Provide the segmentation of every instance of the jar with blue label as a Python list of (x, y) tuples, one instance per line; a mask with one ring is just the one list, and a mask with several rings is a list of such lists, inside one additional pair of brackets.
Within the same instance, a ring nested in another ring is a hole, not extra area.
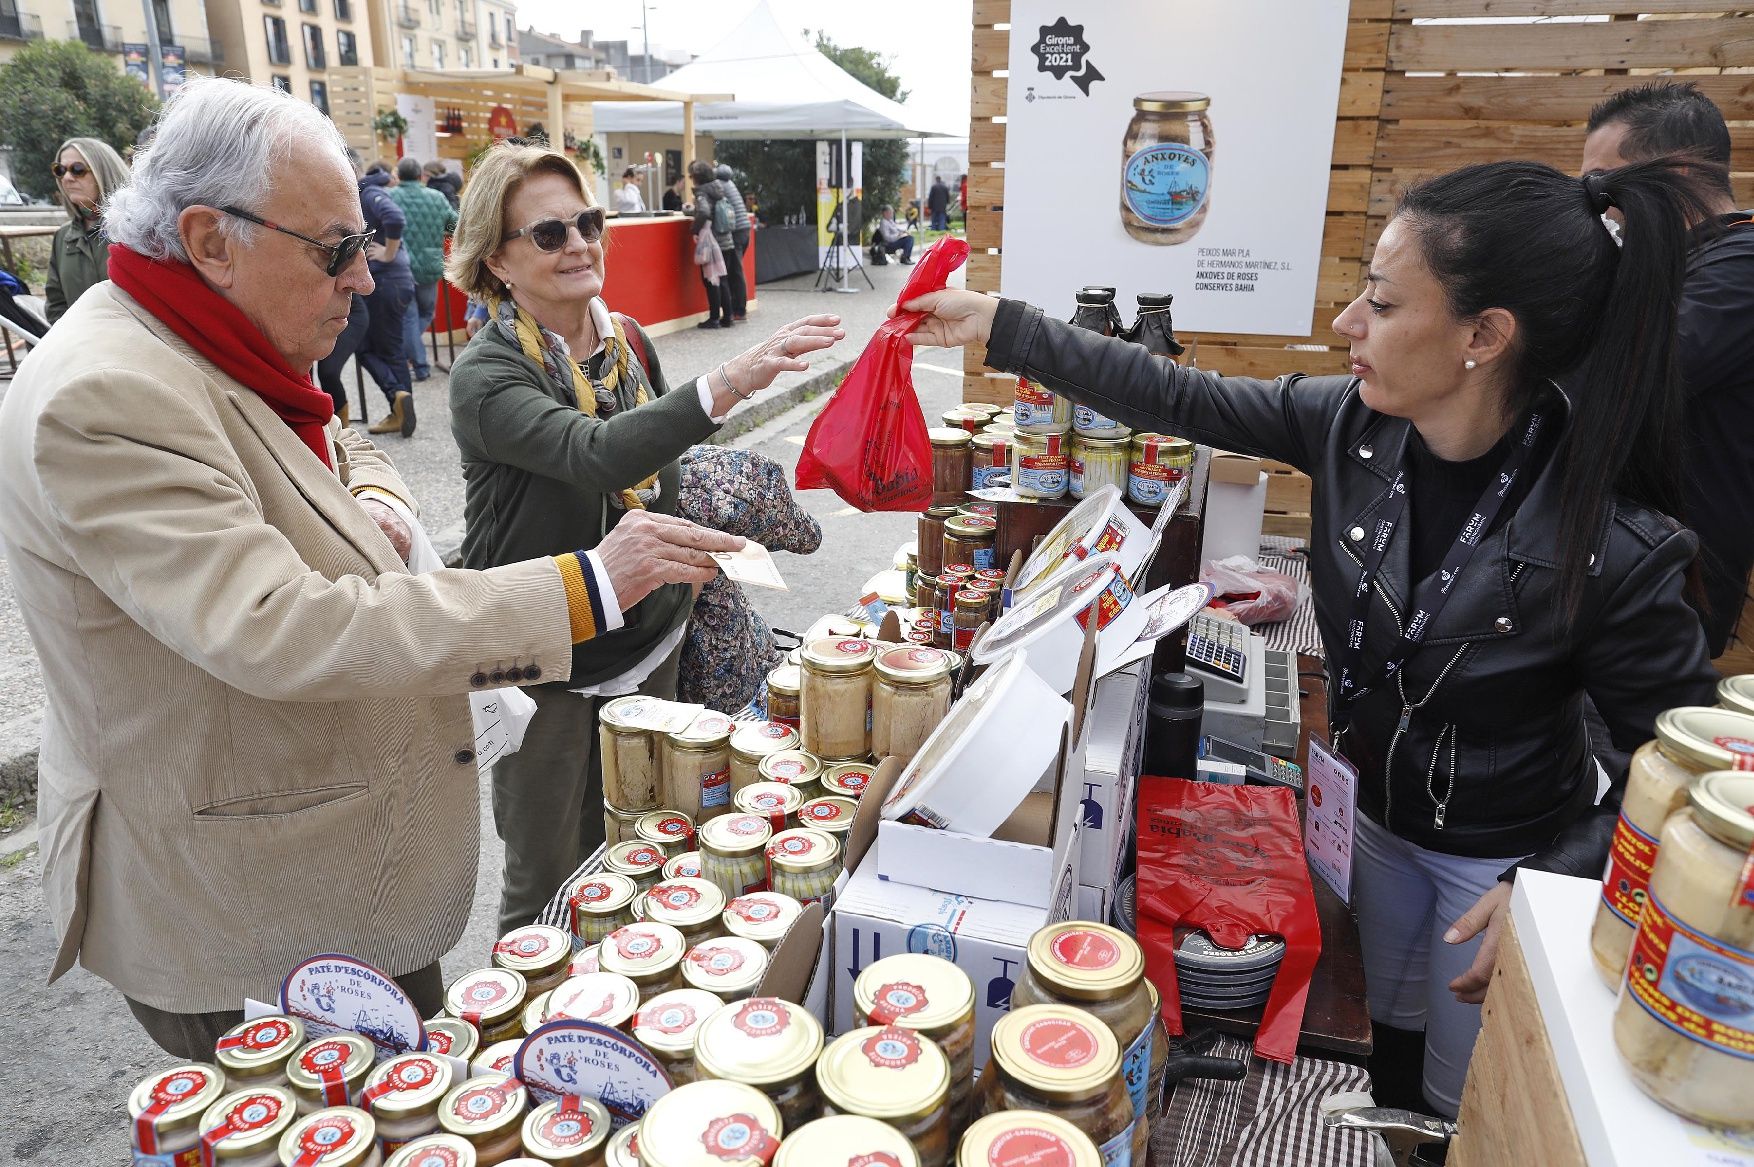
[(1056, 499), (1066, 495), (1069, 484), (1069, 466), (1066, 427), (1060, 426), (1044, 432), (1036, 433), (1017, 432), (1012, 447), (1012, 490), (1021, 497), (1028, 499)]
[(1020, 377), (1015, 392), (1013, 414), (1013, 425), (1016, 432), (1042, 432), (1070, 426), (1073, 406), (1069, 400)]
[(1120, 203), (1122, 225), (1132, 238), (1154, 245), (1180, 245), (1195, 237), (1210, 211), (1215, 139), (1209, 110), (1210, 97), (1201, 93), (1168, 91), (1144, 93), (1134, 99), (1134, 113), (1123, 140), (1123, 176)]

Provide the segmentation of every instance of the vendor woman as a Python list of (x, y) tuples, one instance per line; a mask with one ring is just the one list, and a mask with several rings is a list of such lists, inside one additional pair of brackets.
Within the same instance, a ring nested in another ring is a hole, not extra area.
[[(1060, 323), (1030, 305), (952, 289), (901, 306), (928, 313), (910, 339), (926, 345), (986, 344), (990, 367), (1027, 377), (1132, 426), (1286, 461), (1313, 478), (1310, 572), (1327, 663), (1335, 746), (1360, 774), (1352, 884), (1379, 1052), (1407, 1064), (1423, 1044), (1423, 1089), (1432, 1110), (1456, 1115), (1512, 884), (1520, 868), (1599, 877), (1626, 775), (1604, 775), (1589, 752), (1583, 705), (1593, 700), (1622, 750), (1651, 739), (1656, 715), (1670, 706), (1713, 703), (1714, 679), (1699, 621), (1685, 601), (1697, 541), (1667, 517), (1678, 505), (1674, 320), (1689, 222), (1704, 218), (1705, 186), (1676, 164), (1646, 162), (1578, 180), (1541, 164), (1510, 162), (1464, 168), (1409, 189), (1377, 245), (1362, 293), (1332, 324), (1350, 348), (1351, 375), (1253, 380), (1175, 366), (1134, 345)], [(1625, 218), (1623, 247), (1602, 220), (1611, 207)], [(1374, 1076), (1392, 1091), (1394, 1072)]]
[[(630, 509), (675, 514), (681, 454), (713, 432), (736, 404), (768, 386), (781, 371), (807, 369), (804, 357), (843, 336), (834, 316), (816, 315), (787, 325), (759, 344), (671, 393), (651, 341), (635, 321), (611, 313), (602, 298), (607, 255), (603, 213), (570, 159), (545, 147), (506, 144), (494, 147), (477, 166), (463, 199), (448, 274), (453, 284), (489, 307), (489, 320), (458, 359), (450, 377), (452, 428), (461, 452), (465, 482), (464, 565), (482, 568), (573, 550), (588, 554)], [(684, 629), (694, 597), (687, 585), (662, 586), (575, 650), (570, 681), (525, 687), (539, 707), (519, 749), (492, 768), (494, 821), (505, 848), (500, 932), (529, 923), (604, 837), (601, 765), (597, 750), (597, 707), (608, 698), (637, 691), (673, 698)], [(531, 681), (508, 659), (503, 677), (485, 677), (484, 684)]]

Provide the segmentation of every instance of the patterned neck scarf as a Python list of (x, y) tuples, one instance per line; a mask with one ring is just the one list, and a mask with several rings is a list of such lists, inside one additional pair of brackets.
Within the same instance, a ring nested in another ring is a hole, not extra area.
[[(530, 359), (540, 364), (554, 386), (572, 394), (580, 410), (592, 418), (607, 418), (619, 408), (618, 388), (627, 383), (634, 388), (634, 408), (649, 400), (646, 382), (638, 375), (630, 372), (631, 349), (620, 321), (610, 314), (611, 335), (603, 337), (606, 353), (602, 378), (589, 377), (581, 363), (574, 360), (564, 339), (540, 324), (509, 296), (495, 305), (496, 325)], [(612, 503), (622, 510), (646, 509), (658, 496), (657, 474), (611, 496)]]

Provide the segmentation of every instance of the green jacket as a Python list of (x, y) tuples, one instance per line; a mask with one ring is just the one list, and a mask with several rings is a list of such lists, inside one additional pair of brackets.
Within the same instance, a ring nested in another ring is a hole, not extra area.
[(409, 254), (412, 276), (416, 284), (434, 284), (443, 277), (445, 239), (452, 233), (458, 221), (458, 213), (440, 193), (417, 182), (404, 182), (389, 189), (388, 195), (402, 210), (406, 219), (402, 241)]
[(83, 231), (78, 220), (70, 220), (53, 235), (46, 285), (46, 315), (51, 324), (57, 321), (80, 296), (91, 287), (106, 280), (109, 242), (101, 230)]
[[(621, 386), (622, 408), (601, 422), (579, 410), (571, 392), (561, 390), (492, 322), (481, 329), (457, 360), (449, 376), (452, 428), (462, 456), (465, 485), (464, 566), (479, 569), (596, 547), (624, 513), (610, 504), (608, 496), (658, 472), (660, 493), (651, 510), (674, 515), (679, 491), (679, 457), (718, 428), (702, 409), (693, 380), (671, 393), (653, 353), (648, 403), (631, 409), (632, 387)], [(689, 618), (693, 597), (688, 585), (666, 585), (625, 613), (625, 626), (575, 646), (570, 687), (594, 683), (625, 671)], [(630, 373), (641, 376), (639, 355), (652, 349), (636, 325)]]

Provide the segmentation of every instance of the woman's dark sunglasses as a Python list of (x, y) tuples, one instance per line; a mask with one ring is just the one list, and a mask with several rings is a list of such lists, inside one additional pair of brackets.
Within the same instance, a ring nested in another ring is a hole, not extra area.
[(302, 241), (327, 253), (330, 257), (325, 269), (327, 275), (332, 278), (338, 276), (348, 265), (373, 239), (373, 232), (346, 236), (333, 245), (289, 229), (234, 206), (219, 207), (223, 213), (255, 224)]
[(566, 245), (569, 227), (576, 227), (581, 238), (587, 245), (601, 239), (605, 225), (605, 211), (598, 206), (581, 212), (575, 220), (545, 219), (504, 236), (503, 243), (527, 235), (539, 250), (549, 253), (558, 252)]
[(58, 179), (70, 174), (75, 177), (83, 177), (91, 173), (91, 169), (83, 162), (76, 162), (69, 165), (64, 165), (57, 162), (51, 168), (54, 176)]

